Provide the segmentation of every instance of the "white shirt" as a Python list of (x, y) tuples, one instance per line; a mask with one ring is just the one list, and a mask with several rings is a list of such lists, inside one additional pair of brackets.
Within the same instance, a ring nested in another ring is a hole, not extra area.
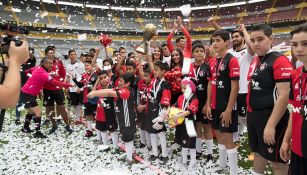
[(165, 57), (164, 55), (163, 58), (163, 63), (167, 63), (170, 68), (171, 62), (171, 56)]
[[(68, 63), (66, 66), (66, 75), (69, 79), (70, 81), (68, 82), (72, 84), (75, 85), (75, 86), (69, 88), (69, 91), (72, 92), (76, 92), (78, 87), (75, 84), (73, 80), (73, 76), (74, 77), (78, 80), (82, 78), (82, 74), (85, 72), (85, 68), (83, 63), (78, 61), (73, 64), (72, 63)], [(82, 87), (81, 92), (83, 89)]]
[(244, 94), (248, 92), (248, 83), (247, 79), (249, 67), (252, 60), (253, 60), (254, 56), (249, 53), (247, 48), (246, 48), (239, 51), (234, 51), (236, 50), (230, 49), (229, 48), (228, 53), (230, 53), (235, 57), (237, 58), (240, 66), (240, 72), (239, 89), (239, 94)]

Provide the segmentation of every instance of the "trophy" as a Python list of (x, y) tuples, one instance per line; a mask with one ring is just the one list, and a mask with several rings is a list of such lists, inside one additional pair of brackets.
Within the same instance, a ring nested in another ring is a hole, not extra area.
[(146, 24), (144, 28), (143, 37), (143, 41), (136, 49), (136, 51), (142, 54), (146, 54), (147, 52), (147, 45), (146, 41), (150, 41), (153, 37), (154, 36), (156, 35), (156, 26), (154, 24), (150, 23), (148, 24)]

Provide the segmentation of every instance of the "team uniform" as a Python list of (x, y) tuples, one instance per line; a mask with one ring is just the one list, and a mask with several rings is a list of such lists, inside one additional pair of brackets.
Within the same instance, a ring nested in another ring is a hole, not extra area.
[(221, 122), (221, 118), (220, 117), (221, 113), (225, 111), (227, 107), (231, 91), (231, 80), (239, 80), (240, 76), (240, 69), (238, 61), (232, 54), (228, 53), (223, 57), (219, 59), (215, 58), (212, 59), (209, 64), (210, 68), (209, 81), (212, 81), (212, 97), (211, 104), (213, 120), (212, 121), (212, 128), (213, 128), (222, 132), (232, 133), (237, 132), (238, 126), (237, 127), (238, 119), (238, 115), (236, 105), (233, 107), (232, 114), (232, 122), (229, 127), (225, 127)]
[(123, 142), (129, 142), (134, 140), (134, 136), (136, 131), (136, 125), (135, 120), (136, 116), (135, 107), (135, 97), (134, 91), (133, 89), (129, 87), (130, 88), (115, 88), (116, 94), (117, 92), (116, 107), (117, 117), (118, 119), (120, 132), (122, 137)]
[(166, 128), (163, 122), (162, 122), (158, 124), (163, 125), (161, 129), (157, 130), (153, 127), (154, 123), (151, 121), (158, 117), (163, 108), (167, 108), (170, 105), (171, 97), (170, 89), (168, 83), (162, 77), (161, 81), (159, 78), (153, 78), (150, 85), (149, 86), (148, 95), (148, 99), (146, 105), (146, 115), (147, 117), (146, 130), (149, 134), (150, 132), (150, 137), (152, 148), (153, 154), (150, 159), (155, 160), (158, 156), (158, 137), (159, 137), (161, 144), (162, 151), (162, 155), (161, 159), (164, 163), (168, 160), (167, 155), (167, 151), (166, 136), (165, 134)]
[(197, 80), (196, 96), (199, 102), (198, 105), (198, 110), (196, 114), (196, 122), (201, 122), (204, 124), (209, 124), (209, 120), (206, 118), (205, 118), (203, 112), (202, 114), (202, 110), (205, 105), (207, 98), (207, 92), (208, 80), (207, 78), (209, 74), (209, 66), (208, 62), (204, 62), (203, 64), (199, 66), (195, 66), (193, 62), (190, 66), (190, 69), (188, 75), (188, 77), (195, 78), (193, 79)]
[[(196, 119), (196, 114), (198, 110), (198, 103), (199, 101), (195, 95), (191, 95), (190, 97), (186, 99), (183, 94), (178, 99), (176, 104), (174, 105), (175, 107), (183, 110), (184, 111), (189, 111), (190, 113), (191, 114), (185, 117), (188, 120), (192, 120), (194, 123), (195, 125)], [(180, 130), (181, 136), (181, 144), (183, 148), (186, 148), (195, 149), (196, 143), (196, 137), (190, 137), (187, 133), (187, 129), (184, 120), (184, 122), (178, 125), (177, 125), (176, 129)]]
[(300, 175), (307, 174), (307, 147), (305, 146), (307, 143), (307, 119), (306, 121), (307, 111), (306, 112), (307, 106), (306, 95), (307, 71), (303, 68), (305, 67), (301, 67), (292, 71), (291, 76), (291, 84), (290, 88), (289, 101), (293, 106), (292, 119), (292, 131), (291, 152), (292, 150), (291, 157), (289, 173), (291, 175)]
[(274, 103), (276, 100), (278, 95), (277, 92), (276, 83), (283, 82), (290, 82), (290, 75), (292, 68), (291, 64), (286, 57), (277, 52), (273, 52), (269, 51), (265, 56), (261, 57), (255, 57), (252, 62), (250, 66), (248, 75), (249, 85), (247, 97), (247, 106), (248, 110), (247, 117), (247, 121), (248, 135), (249, 145), (252, 151), (259, 153), (263, 157), (268, 160), (276, 162), (284, 162), (280, 157), (279, 150), (282, 143), (282, 139), (286, 130), (290, 111), (286, 110), (276, 127), (275, 137), (276, 143), (273, 145), (268, 145), (264, 143), (263, 137), (264, 129), (271, 114), (274, 107)]
[[(65, 98), (64, 93), (62, 87), (53, 85), (54, 84), (46, 83), (44, 87), (43, 93), (44, 97), (43, 100), (43, 105), (46, 106), (54, 106), (54, 102), (55, 103), (58, 105), (64, 105), (65, 103)], [(58, 81), (64, 81), (66, 76), (66, 73), (65, 68), (62, 62), (62, 61), (57, 58), (56, 57), (53, 61), (53, 66), (51, 72), (50, 70), (50, 74), (53, 78), (54, 79)]]

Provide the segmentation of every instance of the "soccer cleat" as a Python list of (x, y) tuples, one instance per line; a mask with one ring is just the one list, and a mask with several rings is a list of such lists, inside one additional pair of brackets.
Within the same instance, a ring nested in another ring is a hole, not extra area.
[(169, 159), (168, 157), (163, 157), (161, 156), (160, 158), (161, 164), (165, 165), (166, 163)]
[(213, 161), (213, 157), (212, 154), (208, 154), (206, 157), (206, 162)]
[(48, 138), (46, 136), (41, 133), (41, 131), (36, 131), (33, 136), (35, 137), (33, 138), (39, 138), (43, 139), (44, 138)]
[(56, 121), (57, 125), (59, 125), (63, 124), (62, 120), (61, 119), (57, 119)]
[(93, 136), (93, 132), (89, 130), (86, 130), (85, 138), (86, 137), (92, 137)]
[(16, 125), (20, 125), (21, 124), (20, 119), (16, 119), (15, 122)]
[(74, 131), (69, 127), (71, 126), (67, 125), (63, 128), (70, 134)]
[(144, 148), (146, 145), (142, 143), (140, 143), (139, 148)]
[(148, 160), (150, 161), (154, 161), (158, 159), (158, 157), (153, 155), (151, 155)]
[(25, 133), (30, 133), (34, 131), (29, 128), (26, 128), (22, 127), (21, 131)]
[(202, 155), (202, 153), (200, 152), (196, 152), (196, 159), (200, 159)]
[(57, 132), (55, 131), (59, 128), (57, 126), (53, 126), (52, 129), (50, 129), (48, 134), (53, 134), (55, 132)]
[(42, 124), (43, 125), (49, 125), (50, 121), (51, 120), (46, 119)]

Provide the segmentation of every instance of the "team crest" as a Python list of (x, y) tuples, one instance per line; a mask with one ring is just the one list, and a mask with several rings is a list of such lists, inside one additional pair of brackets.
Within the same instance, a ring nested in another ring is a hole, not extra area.
[(260, 66), (260, 71), (263, 71), (267, 66), (267, 64), (266, 63), (262, 63)]
[(224, 71), (226, 67), (225, 64), (222, 64), (220, 68), (220, 71)]
[(274, 149), (270, 147), (268, 149), (267, 147), (267, 151), (270, 153), (273, 153)]
[(203, 71), (200, 71), (199, 74), (201, 77), (204, 75)]

